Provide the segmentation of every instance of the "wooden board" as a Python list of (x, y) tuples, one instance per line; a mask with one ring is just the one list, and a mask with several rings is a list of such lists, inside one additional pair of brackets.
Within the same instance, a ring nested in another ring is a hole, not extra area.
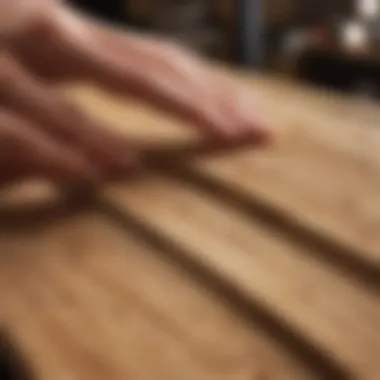
[[(313, 233), (333, 241), (351, 253), (354, 259), (365, 260), (369, 265), (380, 264), (380, 179), (380, 156), (377, 151), (380, 144), (380, 107), (358, 100), (340, 97), (292, 84), (283, 80), (261, 77), (253, 78), (247, 76), (246, 81), (260, 101), (262, 112), (279, 137), (271, 149), (263, 151), (248, 151), (207, 160), (202, 159), (191, 166), (200, 174), (214, 179), (244, 196), (272, 206), (280, 213)], [(182, 143), (197, 139), (188, 127), (151, 112), (142, 107), (126, 108), (124, 103), (111, 107), (112, 112), (104, 112), (104, 104), (108, 104), (106, 99), (85, 91), (79, 96), (86, 109), (131, 136)]]
[(168, 239), (174, 241), (186, 250), (192, 258), (206, 267), (209, 272), (217, 274), (256, 304), (284, 321), (290, 330), (299, 332), (315, 347), (323, 353), (328, 352), (333, 361), (355, 374), (355, 378), (371, 379), (372, 374), (380, 371), (376, 354), (380, 349), (379, 325), (380, 321), (380, 306), (377, 294), (368, 293), (365, 286), (361, 287), (349, 277), (344, 276), (338, 268), (334, 269), (318, 259), (319, 252), (300, 244), (290, 241), (286, 235), (272, 230), (258, 220), (246, 216), (202, 193), (176, 182), (158, 179), (110, 190), (108, 195), (117, 207), (141, 219), (152, 228), (159, 231)]
[(241, 379), (264, 377), (275, 379), (314, 379), (314, 375), (298, 358), (290, 353), (272, 337), (231, 309), (214, 293), (194, 279), (192, 275), (166, 259), (160, 252), (145, 244), (130, 232), (122, 229), (96, 212), (82, 211), (41, 227), (24, 230), (21, 241), (15, 239), (14, 230), (4, 229), (0, 241), (1, 260), (0, 277), (3, 321), (39, 379), (119, 379), (123, 378), (146, 379)]
[(143, 220), (153, 229), (158, 229), (167, 239), (176, 241), (192, 259), (205, 265), (211, 273), (217, 273), (246, 296), (285, 321), (290, 330), (300, 332), (307, 342), (329, 356), (334, 363), (352, 373), (355, 378), (372, 379), (373, 373), (378, 373), (376, 354), (379, 348), (380, 306), (379, 302), (380, 268), (380, 158), (377, 149), (380, 145), (380, 107), (357, 99), (336, 96), (275, 79), (258, 77), (247, 81), (259, 95), (263, 112), (276, 130), (278, 137), (271, 149), (260, 151), (245, 151), (207, 159), (201, 158), (191, 164), (181, 165), (167, 179), (110, 189), (108, 199), (118, 207)]
[(197, 162), (196, 167), (199, 172), (217, 180), (247, 197), (257, 199), (263, 203), (271, 205), (280, 213), (284, 214), (306, 228), (332, 240), (351, 251), (353, 256), (368, 261), (370, 265), (380, 265), (380, 163), (378, 148), (380, 144), (380, 108), (372, 107), (364, 103), (350, 101), (342, 102), (326, 94), (324, 98), (303, 92), (295, 93), (292, 87), (268, 86), (263, 108), (271, 118), (272, 123), (286, 133), (273, 150), (262, 152), (245, 152), (229, 157)]
[[(0, 194), (0, 317), (3, 324), (41, 379), (92, 378), (183, 379), (345, 379), (376, 380), (380, 371), (378, 356), (380, 349), (380, 242), (379, 237), (380, 205), (380, 111), (378, 106), (354, 99), (346, 99), (274, 78), (244, 76), (242, 81), (259, 95), (264, 113), (275, 129), (277, 138), (269, 150), (228, 152), (208, 157), (195, 157), (187, 163), (178, 158), (174, 164), (147, 169), (144, 176), (107, 186), (86, 206), (68, 202), (55, 189), (41, 184)], [(200, 139), (190, 128), (138, 104), (114, 99), (92, 88), (80, 87), (67, 90), (86, 111), (129, 137), (173, 144), (192, 143)]]

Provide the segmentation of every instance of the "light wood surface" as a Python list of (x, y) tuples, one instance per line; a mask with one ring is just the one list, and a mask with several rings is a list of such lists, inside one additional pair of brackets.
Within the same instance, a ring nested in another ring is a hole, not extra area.
[[(96, 198), (82, 205), (61, 197), (55, 190), (42, 184), (2, 192), (0, 199), (0, 298), (2, 302), (0, 313), (4, 326), (40, 379), (257, 379), (350, 379), (377, 380), (380, 369), (378, 354), (380, 350), (380, 158), (380, 107), (362, 100), (347, 99), (274, 78), (248, 76), (240, 79), (260, 100), (263, 111), (275, 130), (277, 138), (269, 149), (227, 152), (153, 168), (141, 177), (106, 186)], [(67, 91), (88, 111), (129, 137), (185, 144), (199, 138), (186, 126), (135, 103), (114, 99), (92, 88), (79, 86)]]
[[(123, 232), (96, 213), (86, 212), (56, 223), (55, 227), (36, 229), (32, 235), (24, 235), (22, 247), (11, 238), (3, 237), (1, 244), (14, 254), (2, 267), (2, 297), (8, 298), (5, 307), (7, 324), (26, 355), (34, 359), (35, 371), (44, 379), (86, 378), (107, 379), (135, 378), (140, 379), (203, 379), (210, 378), (241, 379), (252, 378), (264, 373), (279, 379), (296, 378), (312, 378), (291, 355), (285, 354), (258, 329), (252, 329), (250, 325), (225, 307), (222, 302), (205, 288), (197, 284), (184, 272), (147, 247), (130, 234)], [(276, 368), (270, 369), (269, 363), (277, 362)]]

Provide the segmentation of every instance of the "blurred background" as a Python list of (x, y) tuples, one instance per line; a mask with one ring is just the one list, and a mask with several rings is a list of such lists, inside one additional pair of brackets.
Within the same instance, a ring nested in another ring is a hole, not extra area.
[(103, 0), (97, 4), (91, 0), (69, 0), (76, 6), (100, 18), (108, 20), (127, 28), (133, 28), (146, 32), (160, 34), (173, 39), (203, 54), (230, 64), (241, 66), (249, 69), (271, 71), (341, 91), (367, 96), (376, 99), (380, 99), (380, 0), (171, 0)]

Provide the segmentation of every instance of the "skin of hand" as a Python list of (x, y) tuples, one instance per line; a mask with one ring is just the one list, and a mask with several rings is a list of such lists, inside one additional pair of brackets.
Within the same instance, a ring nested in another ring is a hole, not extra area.
[(269, 135), (269, 131), (259, 119), (252, 100), (252, 94), (240, 88), (226, 77), (215, 70), (212, 65), (182, 48), (166, 41), (122, 31), (77, 13), (58, 0), (0, 0), (0, 100), (2, 107), (0, 113), (0, 183), (32, 176), (41, 176), (60, 181), (102, 180), (113, 170), (126, 170), (134, 165), (137, 152), (124, 140), (108, 131), (106, 127), (87, 116), (53, 87), (52, 82), (82, 80), (91, 81), (104, 88), (128, 96), (133, 96), (151, 105), (192, 123), (208, 138), (227, 139), (246, 137), (255, 142), (263, 142)]

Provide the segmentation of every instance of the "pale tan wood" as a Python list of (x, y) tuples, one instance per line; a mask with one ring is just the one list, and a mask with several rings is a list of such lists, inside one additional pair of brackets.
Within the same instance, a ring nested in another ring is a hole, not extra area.
[(200, 192), (188, 189), (183, 184), (160, 179), (150, 180), (106, 191), (107, 196), (120, 208), (124, 209), (141, 218), (149, 225), (165, 234), (168, 238), (177, 242), (189, 249), (194, 259), (202, 262), (212, 272), (218, 272), (224, 278), (234, 284), (243, 292), (254, 300), (258, 299), (297, 330), (301, 332), (318, 347), (327, 351), (359, 379), (373, 379), (380, 369), (376, 354), (380, 349), (380, 304), (377, 295), (368, 293), (349, 278), (343, 276), (339, 270), (335, 270), (317, 260), (312, 251), (292, 243), (285, 237), (274, 233), (259, 222), (249, 219)]
[(258, 86), (262, 94), (263, 108), (274, 126), (284, 132), (284, 136), (276, 143), (275, 149), (257, 153), (255, 152), (237, 154), (231, 157), (199, 162), (196, 166), (202, 172), (223, 182), (236, 189), (240, 189), (248, 196), (256, 196), (275, 206), (280, 210), (299, 219), (302, 223), (355, 249), (366, 253), (364, 258), (374, 264), (380, 263), (380, 166), (380, 155), (378, 151), (380, 144), (380, 106), (350, 99), (344, 100), (334, 97), (329, 94), (318, 94), (289, 85), (279, 85), (266, 83)]
[(103, 92), (95, 87), (79, 86), (73, 86), (64, 90), (70, 97), (75, 99), (88, 113), (105, 125), (128, 137), (139, 139), (146, 139), (157, 142), (184, 142), (198, 140), (197, 134), (190, 126), (183, 123), (178, 123), (177, 119), (168, 117), (168, 115), (161, 113), (146, 106), (132, 99), (127, 99), (112, 96)]
[[(380, 144), (380, 106), (362, 100), (340, 96), (299, 85), (277, 78), (244, 76), (242, 83), (252, 90), (252, 103), (258, 102), (262, 113), (275, 132), (276, 140), (270, 149), (262, 151), (243, 152), (239, 154), (197, 162), (195, 166), (198, 170), (242, 192), (248, 197), (256, 197), (270, 203), (280, 211), (298, 218), (306, 227), (319, 232), (361, 253), (362, 258), (374, 264), (380, 263), (380, 236), (377, 232), (380, 227), (380, 155), (378, 151)], [(182, 142), (196, 139), (188, 127), (138, 105), (128, 106), (121, 102), (115, 107), (104, 98), (85, 89), (78, 95), (82, 105), (91, 112), (116, 126), (121, 131), (137, 137), (157, 137), (159, 141), (166, 140)]]
[(125, 379), (248, 379), (264, 377), (275, 379), (311, 379), (315, 377), (294, 358), (257, 328), (248, 324), (202, 286), (173, 265), (167, 262), (131, 235), (120, 230), (95, 212), (85, 212), (23, 234), (21, 240), (16, 239), (15, 234), (3, 230), (0, 239), (1, 264), (0, 269), (0, 296), (4, 323), (41, 379)]
[[(8, 231), (6, 218), (0, 218), (0, 301), (0, 316), (43, 379), (60, 378), (137, 378), (148, 379), (209, 378), (244, 379), (253, 378), (294, 379), (327, 378), (294, 358), (291, 350), (278, 345), (275, 336), (261, 331), (262, 326), (249, 324), (233, 312), (210, 290), (157, 256), (157, 250), (144, 245), (95, 211), (70, 218), (59, 218), (31, 229)], [(183, 183), (148, 174), (147, 178), (102, 190), (99, 195), (122, 213), (130, 211), (163, 235), (166, 240), (176, 242), (190, 254), (190, 259), (234, 286), (254, 306), (263, 307), (322, 355), (327, 351), (330, 360), (360, 379), (377, 380), (380, 370), (377, 358), (380, 347), (380, 310), (378, 293), (341, 269), (320, 259), (314, 249), (290, 240), (282, 233), (199, 190), (189, 188)], [(320, 235), (326, 235), (350, 248), (355, 258), (377, 265), (379, 258), (380, 155), (375, 151), (379, 146), (379, 106), (353, 99), (345, 99), (274, 78), (244, 76), (242, 82), (258, 94), (265, 114), (276, 130), (277, 139), (269, 150), (236, 153), (222, 157), (197, 159), (191, 163), (191, 170), (234, 188), (246, 198), (264, 201)], [(189, 126), (147, 109), (140, 104), (112, 98), (91, 87), (78, 86), (67, 91), (86, 111), (127, 136), (166, 142), (187, 142), (199, 139)], [(20, 215), (36, 201), (54, 203), (56, 196), (53, 189), (36, 184), (33, 191), (26, 189), (1, 194), (0, 204), (19, 208)]]
[[(380, 247), (379, 232), (380, 220), (380, 157), (377, 150), (380, 145), (380, 106), (362, 100), (340, 96), (294, 84), (277, 78), (255, 77), (246, 76), (244, 82), (255, 92), (265, 116), (273, 126), (277, 135), (273, 147), (268, 150), (245, 152), (208, 159), (201, 158), (190, 166), (196, 171), (237, 190), (248, 199), (254, 198), (267, 203), (322, 236), (326, 236), (347, 247), (356, 258), (377, 265), (379, 261)], [(344, 366), (361, 379), (372, 379), (379, 370), (376, 358), (380, 341), (377, 331), (380, 325), (379, 300), (376, 293), (370, 293), (350, 276), (316, 258), (316, 254), (273, 234), (272, 230), (212, 201), (179, 185), (158, 180), (110, 190), (108, 198), (121, 208), (126, 207), (172, 239), (178, 241), (190, 250), (195, 260), (206, 261), (210, 271), (218, 271), (248, 295), (256, 296), (275, 313), (281, 316), (317, 346), (325, 349)], [(182, 127), (171, 123), (167, 128), (163, 119), (160, 123), (174, 139), (179, 138), (175, 129)], [(122, 112), (130, 123), (142, 116), (125, 108)], [(158, 126), (156, 118), (151, 125)]]

